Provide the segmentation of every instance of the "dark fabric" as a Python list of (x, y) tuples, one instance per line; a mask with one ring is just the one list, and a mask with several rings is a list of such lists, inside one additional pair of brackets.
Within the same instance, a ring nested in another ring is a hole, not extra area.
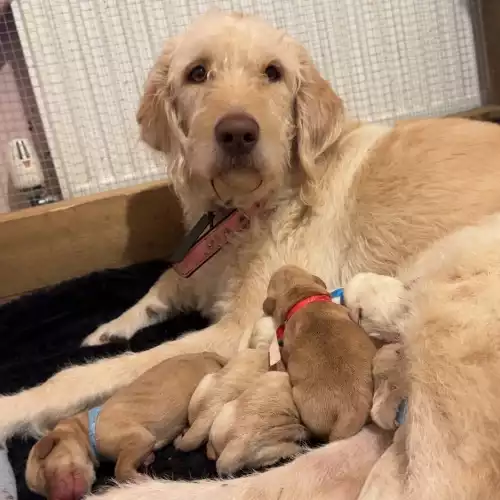
[[(200, 329), (208, 323), (197, 314), (180, 316), (168, 322), (148, 328), (138, 334), (129, 345), (117, 345), (92, 348), (79, 348), (81, 341), (99, 325), (115, 317), (132, 305), (146, 292), (167, 266), (160, 261), (131, 266), (125, 269), (104, 271), (63, 283), (53, 288), (41, 291), (0, 307), (0, 393), (12, 392), (41, 383), (70, 362), (79, 363), (91, 358), (116, 354), (128, 348), (134, 351), (147, 349), (188, 330)], [(152, 471), (155, 475), (177, 479), (194, 479), (215, 476), (214, 463), (207, 459), (202, 451), (187, 454), (178, 452), (171, 446), (157, 452)], [(13, 439), (9, 444), (9, 456), (18, 482), (19, 500), (30, 500), (38, 497), (27, 490), (24, 479), (25, 461), (34, 440)], [(113, 464), (104, 464), (98, 472), (98, 484), (106, 483), (113, 473)]]

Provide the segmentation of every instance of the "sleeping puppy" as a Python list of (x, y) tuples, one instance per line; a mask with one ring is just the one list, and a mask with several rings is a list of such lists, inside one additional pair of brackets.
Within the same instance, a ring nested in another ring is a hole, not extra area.
[(373, 403), (370, 415), (373, 421), (381, 428), (387, 430), (393, 430), (398, 427), (397, 416), (403, 399), (407, 394), (405, 380), (403, 346), (400, 344), (387, 344), (377, 351), (373, 361), (373, 369), (374, 391)]
[(273, 317), (276, 324), (283, 325), (277, 331), (283, 334), (282, 358), (290, 377), (294, 399), (302, 421), (313, 434), (320, 439), (332, 441), (349, 437), (357, 433), (367, 423), (373, 396), (372, 363), (376, 350), (371, 340), (362, 329), (350, 319), (346, 308), (332, 302), (325, 285), (321, 279), (296, 266), (284, 266), (274, 273), (269, 283), (267, 297), (263, 305), (264, 312)]
[(229, 475), (244, 468), (260, 468), (277, 462), (281, 459), (293, 456), (303, 451), (303, 447), (298, 443), (308, 438), (308, 432), (300, 422), (300, 418), (292, 397), (292, 391), (288, 374), (283, 372), (269, 372), (262, 375), (256, 380), (252, 378), (252, 386), (237, 399), (226, 404), (215, 420), (211, 429), (207, 446), (207, 456), (211, 459), (217, 459), (217, 471), (219, 475)]
[(179, 356), (166, 360), (149, 370), (128, 386), (117, 392), (100, 407), (61, 421), (31, 449), (27, 462), (26, 479), (29, 489), (53, 500), (74, 500), (89, 492), (95, 479), (94, 468), (100, 458), (116, 460), (115, 476), (119, 482), (141, 478), (137, 470), (140, 465), (150, 463), (153, 458), (153, 451), (171, 442), (186, 427), (189, 400), (201, 379), (207, 374), (219, 371), (227, 361), (216, 354), (206, 352)]
[(195, 390), (188, 407), (188, 419), (190, 427), (174, 441), (175, 448), (184, 451), (190, 451), (199, 447), (207, 441), (210, 430), (215, 419), (226, 403), (235, 399), (253, 384), (258, 376), (267, 372), (269, 368), (268, 341), (261, 344), (260, 339), (256, 349), (245, 349), (232, 358), (222, 370), (206, 375)]

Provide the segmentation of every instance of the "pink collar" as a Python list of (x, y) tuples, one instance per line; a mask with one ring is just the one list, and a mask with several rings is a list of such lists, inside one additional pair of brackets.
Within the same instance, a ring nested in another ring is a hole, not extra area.
[(331, 296), (328, 294), (323, 294), (319, 295), (314, 295), (301, 300), (292, 306), (287, 313), (285, 319), (284, 323), (277, 328), (276, 333), (277, 339), (279, 344), (282, 345), (284, 336), (286, 323), (288, 322), (293, 315), (301, 309), (312, 303), (319, 302), (332, 302)]
[[(245, 211), (235, 209), (229, 213), (223, 209), (219, 209), (217, 212), (205, 214), (189, 233), (186, 236), (185, 241), (179, 248), (175, 256), (171, 259), (173, 269), (181, 276), (186, 278), (192, 275), (217, 253), (228, 243), (231, 236), (249, 228), (251, 218), (257, 213), (261, 206), (260, 203), (256, 203), (249, 209)], [(219, 218), (219, 222), (213, 223), (213, 218)], [(187, 240), (188, 250), (183, 250)]]

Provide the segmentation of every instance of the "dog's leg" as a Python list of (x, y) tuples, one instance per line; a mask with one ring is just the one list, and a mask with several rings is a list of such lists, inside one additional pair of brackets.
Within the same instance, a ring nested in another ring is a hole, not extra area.
[(299, 444), (294, 442), (283, 442), (275, 445), (265, 446), (259, 449), (254, 457), (245, 465), (257, 468), (267, 467), (278, 462), (283, 459), (297, 456), (305, 452), (305, 448)]
[(403, 498), (403, 481), (404, 475), (401, 471), (398, 455), (396, 449), (396, 445), (392, 444), (384, 453), (373, 467), (363, 487), (358, 500), (397, 500)]
[[(189, 422), (190, 426), (186, 429), (184, 433), (177, 437), (174, 442), (176, 449), (186, 452), (194, 450), (198, 448), (207, 440), (210, 429), (220, 409), (218, 405), (214, 405), (207, 409), (201, 414), (200, 407), (204, 397), (212, 386), (217, 383), (215, 374), (208, 374), (202, 380), (192, 395), (188, 410)], [(192, 417), (196, 414), (196, 418)]]
[(82, 345), (87, 346), (104, 344), (116, 340), (127, 340), (133, 337), (135, 333), (141, 329), (166, 319), (170, 314), (183, 307), (189, 306), (191, 297), (189, 280), (181, 277), (170, 268), (157, 281), (143, 298), (117, 318), (99, 327), (84, 340)]
[(129, 435), (119, 437), (123, 443), (120, 447), (120, 451), (118, 455), (115, 470), (115, 477), (119, 482), (123, 482), (140, 479), (143, 475), (138, 472), (138, 468), (142, 465), (151, 454), (154, 448), (155, 438), (146, 428), (138, 428)]
[(212, 424), (215, 419), (216, 415), (209, 415), (211, 418), (200, 418), (194, 421), (193, 425), (188, 428), (185, 433), (177, 438), (174, 442), (175, 448), (181, 451), (188, 452), (199, 448), (207, 439)]
[(217, 454), (211, 442), (207, 442), (206, 449), (206, 455), (209, 460), (213, 461), (217, 460)]
[(346, 440), (336, 442), (310, 452), (297, 458), (292, 462), (265, 472), (227, 481), (210, 481), (188, 482), (148, 480), (140, 484), (113, 488), (90, 500), (213, 500), (297, 500), (330, 500), (338, 497), (344, 500), (356, 500), (363, 484), (371, 469), (390, 443), (391, 435), (372, 426), (368, 426), (355, 436)]
[[(54, 422), (71, 415), (91, 405), (100, 403), (118, 389), (130, 383), (147, 370), (165, 359), (181, 354), (208, 351), (214, 351), (225, 357), (231, 357), (237, 350), (240, 338), (246, 326), (241, 322), (235, 321), (232, 317), (226, 316), (219, 322), (203, 330), (189, 334), (177, 340), (163, 344), (150, 350), (134, 354), (130, 353), (84, 365), (70, 367), (58, 373), (39, 386), (12, 395), (0, 397), (0, 440), (22, 431), (37, 435), (49, 425)], [(254, 320), (249, 314), (247, 328), (252, 328)]]
[(217, 472), (220, 477), (225, 477), (233, 474), (237, 471), (242, 469), (246, 466), (245, 457), (248, 446), (242, 439), (234, 439), (227, 443), (217, 459), (216, 466)]

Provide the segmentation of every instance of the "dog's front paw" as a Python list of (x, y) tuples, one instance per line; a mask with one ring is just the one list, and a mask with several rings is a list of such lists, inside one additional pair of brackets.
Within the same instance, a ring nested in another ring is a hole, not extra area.
[(84, 339), (81, 346), (95, 346), (102, 345), (114, 342), (116, 343), (125, 342), (131, 339), (137, 330), (127, 321), (120, 317), (102, 325)]

